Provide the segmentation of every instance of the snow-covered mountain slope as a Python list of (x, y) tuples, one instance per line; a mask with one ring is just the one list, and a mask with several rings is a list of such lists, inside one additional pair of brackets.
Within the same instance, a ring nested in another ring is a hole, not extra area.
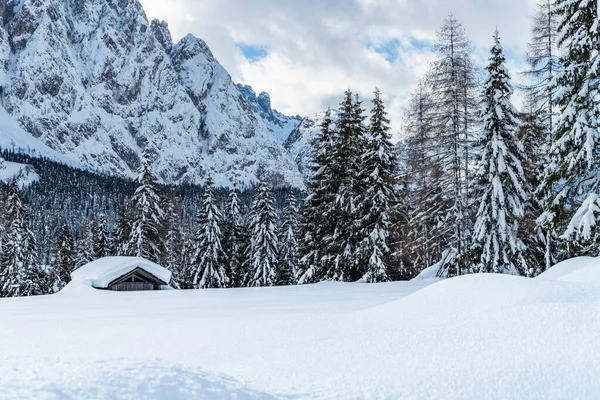
[(11, 162), (4, 162), (2, 167), (0, 169), (0, 182), (8, 183), (14, 179), (16, 179), (20, 186), (24, 187), (30, 185), (35, 182), (39, 180), (39, 176), (31, 165)]
[[(284, 143), (284, 147), (289, 151), (297, 164), (302, 174), (306, 177), (309, 172), (309, 167), (312, 157), (312, 146), (315, 139), (320, 130), (321, 125), (325, 117), (326, 112), (319, 112), (305, 117), (290, 134)], [(334, 125), (339, 114), (339, 110), (331, 110), (331, 114)]]
[(174, 46), (166, 23), (157, 21), (149, 23), (139, 0), (0, 0), (0, 15), (5, 29), (0, 29), (0, 83), (2, 91), (2, 104), (19, 125), (49, 147), (80, 162), (91, 169), (132, 176), (139, 165), (141, 149), (148, 146), (156, 155), (155, 169), (164, 182), (201, 182), (211, 174), (218, 183), (225, 184), (235, 176), (244, 183), (265, 176), (276, 184), (302, 185), (302, 178), (293, 160), (273, 136), (264, 122), (243, 99), (238, 88), (202, 40), (189, 35)]
[(555, 266), (556, 271), (534, 279), (495, 274), (475, 274), (441, 281), (427, 280), (374, 284), (327, 283), (287, 287), (115, 293), (78, 285), (56, 295), (28, 298), (0, 299), (0, 355), (0, 399), (63, 399), (82, 398), (107, 399), (217, 399), (594, 399), (600, 392), (600, 348), (597, 337), (600, 330), (600, 260), (583, 258)]
[(271, 107), (271, 99), (269, 93), (262, 92), (257, 96), (251, 86), (247, 85), (237, 84), (240, 91), (245, 100), (255, 113), (259, 115), (264, 121), (271, 132), (276, 139), (281, 142), (285, 141), (293, 130), (298, 126), (302, 119), (299, 115), (293, 116), (287, 116)]

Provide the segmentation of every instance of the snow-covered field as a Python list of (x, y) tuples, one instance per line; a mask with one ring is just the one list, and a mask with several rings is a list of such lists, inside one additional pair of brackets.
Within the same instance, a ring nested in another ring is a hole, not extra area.
[(412, 398), (467, 399), (560, 399), (599, 398), (600, 392), (600, 259), (579, 259), (559, 265), (535, 280), (503, 275), (475, 275), (440, 281), (430, 279), (403, 283), (377, 284), (326, 284), (281, 288), (115, 293), (79, 287), (46, 298), (0, 299), (0, 398), (99, 399), (132, 398), (255, 399), (283, 398), (302, 399), (383, 399)]

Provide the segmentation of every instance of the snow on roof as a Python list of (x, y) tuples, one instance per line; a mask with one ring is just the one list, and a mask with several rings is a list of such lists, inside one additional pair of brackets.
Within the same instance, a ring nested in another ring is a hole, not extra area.
[(76, 270), (71, 273), (72, 282), (68, 286), (91, 286), (95, 288), (105, 288), (114, 280), (138, 268), (141, 268), (161, 280), (169, 284), (171, 277), (171, 272), (165, 268), (157, 264), (142, 258), (132, 257), (106, 257), (87, 264)]

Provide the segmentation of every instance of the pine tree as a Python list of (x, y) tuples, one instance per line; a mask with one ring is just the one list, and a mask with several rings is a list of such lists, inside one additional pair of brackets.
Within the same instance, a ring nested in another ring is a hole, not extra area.
[(237, 186), (237, 181), (234, 181), (233, 186), (228, 197), (226, 218), (224, 224), (223, 249), (227, 259), (227, 273), (231, 280), (231, 286), (236, 287), (242, 286), (246, 273), (244, 268), (246, 264), (244, 258), (245, 250), (245, 230), (242, 219), (242, 209), (243, 205), (239, 197), (239, 190)]
[(117, 226), (113, 237), (112, 252), (117, 256), (128, 256), (131, 254), (129, 248), (129, 240), (132, 234), (132, 220), (130, 203), (126, 201), (120, 206), (117, 221)]
[(276, 274), (276, 284), (282, 286), (296, 284), (298, 273), (298, 242), (297, 238), (298, 224), (298, 209), (295, 195), (291, 188), (287, 200), (287, 204), (283, 212), (279, 234), (280, 252), (279, 251), (280, 258)]
[(53, 283), (53, 288), (55, 292), (60, 291), (71, 279), (70, 274), (75, 265), (74, 248), (73, 238), (67, 225), (63, 225), (59, 230), (52, 253), (52, 257), (50, 265), (51, 276)]
[(597, 247), (600, 240), (598, 233), (597, 215), (600, 210), (600, 203), (598, 199), (600, 188), (599, 120), (600, 118), (598, 78), (600, 74), (600, 28), (598, 22), (598, 5), (596, 1), (584, 0), (561, 0), (556, 3), (555, 11), (558, 17), (559, 43), (562, 55), (560, 59), (561, 69), (556, 77), (558, 88), (556, 96), (556, 104), (560, 111), (551, 151), (551, 158), (542, 183), (546, 200), (545, 211), (538, 222), (550, 231), (557, 230), (565, 231), (562, 237), (567, 241), (568, 251), (573, 255), (588, 254), (597, 256)]
[(333, 203), (329, 204), (326, 216), (328, 220), (328, 228), (323, 239), (324, 251), (321, 259), (323, 264), (319, 276), (320, 280), (356, 281), (362, 277), (356, 263), (356, 248), (360, 238), (359, 226), (355, 216), (357, 195), (363, 190), (358, 179), (359, 173), (363, 169), (361, 156), (365, 138), (365, 131), (363, 111), (359, 99), (354, 100), (351, 92), (347, 91), (344, 100), (341, 104), (341, 108), (333, 143), (332, 177)]
[(44, 273), (37, 265), (37, 252), (35, 238), (28, 225), (29, 211), (17, 182), (14, 178), (8, 188), (8, 195), (6, 205), (7, 229), (3, 242), (3, 253), (0, 265), (0, 296), (5, 297), (27, 296), (44, 294), (47, 290), (47, 278)]
[(165, 199), (165, 206), (161, 228), (162, 244), (161, 253), (162, 257), (161, 262), (164, 267), (171, 271), (172, 275), (171, 285), (175, 288), (181, 288), (186, 285), (184, 275), (184, 253), (185, 249), (184, 234), (182, 231), (180, 206), (177, 202), (174, 190)]
[(477, 183), (475, 191), (480, 202), (474, 229), (474, 259), (478, 272), (524, 274), (528, 271), (523, 255), (524, 245), (518, 236), (519, 222), (524, 214), (524, 202), (526, 198), (522, 158), (523, 150), (516, 136), (520, 124), (516, 110), (510, 101), (513, 90), (508, 72), (505, 66), (505, 59), (498, 32), (496, 31), (489, 65), (487, 69), (489, 76), (486, 82), (483, 97), (483, 132), (480, 140), (481, 158), (477, 174)]
[(538, 275), (554, 264), (556, 260), (553, 248), (556, 241), (554, 232), (548, 231), (536, 221), (543, 210), (545, 196), (539, 192), (540, 179), (548, 161), (547, 152), (548, 151), (546, 133), (547, 127), (540, 112), (538, 98), (532, 91), (527, 91), (522, 114), (520, 118), (522, 122), (518, 137), (523, 146), (523, 166), (525, 182), (525, 192), (531, 194), (525, 203), (524, 210), (524, 217), (520, 225), (524, 234), (522, 239), (527, 251), (524, 255), (528, 266), (527, 275), (533, 277)]
[(132, 204), (134, 211), (131, 233), (128, 244), (128, 251), (131, 255), (147, 259), (154, 262), (160, 262), (160, 240), (158, 236), (158, 228), (161, 221), (163, 213), (161, 205), (161, 199), (158, 192), (157, 178), (153, 174), (149, 151), (146, 149), (143, 154), (138, 180), (138, 187), (132, 199)]
[(446, 203), (443, 197), (442, 170), (438, 154), (439, 148), (436, 144), (436, 125), (437, 113), (431, 89), (424, 82), (420, 82), (412, 96), (410, 105), (405, 116), (404, 124), (407, 137), (404, 157), (406, 166), (402, 178), (404, 191), (402, 204), (406, 209), (406, 221), (404, 228), (403, 241), (395, 244), (395, 252), (403, 252), (405, 263), (409, 260), (415, 270), (420, 271), (436, 263), (442, 257), (442, 249), (445, 245), (449, 227), (443, 223)]
[(300, 261), (298, 282), (302, 284), (316, 282), (322, 274), (324, 268), (322, 260), (325, 255), (325, 249), (323, 243), (323, 238), (328, 235), (332, 228), (331, 220), (328, 216), (335, 198), (335, 187), (333, 181), (333, 159), (335, 138), (336, 134), (331, 117), (331, 111), (327, 110), (318, 134), (313, 143), (313, 155), (310, 166), (310, 172), (306, 184), (306, 195), (300, 213)]
[(218, 207), (214, 188), (213, 181), (210, 177), (206, 183), (199, 219), (200, 228), (197, 234), (198, 247), (195, 258), (196, 262), (194, 281), (194, 285), (198, 288), (225, 288), (229, 283), (229, 278), (226, 273), (225, 269), (224, 256), (221, 241), (221, 226), (222, 218), (221, 213)]
[(361, 280), (368, 282), (383, 282), (389, 280), (387, 268), (384, 260), (389, 254), (388, 239), (389, 229), (391, 224), (389, 215), (390, 209), (395, 203), (394, 186), (397, 170), (397, 161), (391, 141), (389, 121), (379, 89), (376, 89), (371, 116), (368, 139), (364, 145), (363, 165), (359, 178), (364, 188), (358, 196), (358, 204), (357, 208), (358, 220), (361, 231), (361, 240), (357, 253)]
[(101, 214), (95, 227), (93, 248), (94, 254), (94, 259), (98, 259), (106, 257), (108, 255), (109, 239), (109, 233), (107, 225), (106, 216), (103, 214)]
[(446, 20), (438, 34), (436, 45), (438, 57), (433, 63), (428, 75), (428, 81), (435, 110), (435, 121), (436, 171), (439, 175), (439, 187), (443, 188), (444, 208), (441, 212), (444, 225), (449, 228), (445, 240), (443, 252), (441, 256), (439, 275), (452, 276), (469, 272), (464, 258), (468, 251), (468, 240), (471, 227), (471, 205), (469, 201), (471, 188), (470, 158), (474, 155), (470, 149), (472, 145), (473, 118), (475, 109), (472, 103), (474, 96), (472, 92), (476, 84), (472, 58), (472, 46), (461, 23), (451, 14)]
[(260, 181), (257, 185), (255, 194), (253, 200), (249, 218), (249, 227), (251, 238), (251, 242), (249, 250), (249, 275), (248, 286), (254, 287), (265, 286), (273, 286), (276, 282), (276, 275), (278, 255), (278, 243), (276, 231), (277, 221), (277, 217), (270, 191), (265, 181)]
[(79, 268), (95, 260), (95, 253), (94, 251), (96, 235), (96, 223), (94, 214), (91, 214), (88, 221), (83, 228), (81, 239), (77, 241), (77, 245), (75, 263), (75, 269)]
[(545, 128), (542, 134), (546, 139), (545, 145), (548, 149), (551, 143), (551, 137), (554, 127), (554, 97), (556, 89), (553, 83), (555, 77), (560, 69), (558, 41), (558, 16), (553, 7), (554, 0), (539, 0), (536, 12), (533, 21), (531, 41), (528, 43), (527, 60), (529, 68), (524, 74), (535, 82), (525, 87), (532, 97), (529, 103), (537, 105), (536, 113)]

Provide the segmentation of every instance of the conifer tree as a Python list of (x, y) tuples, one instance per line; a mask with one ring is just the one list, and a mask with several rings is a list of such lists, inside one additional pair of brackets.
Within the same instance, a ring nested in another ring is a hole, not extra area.
[(278, 256), (278, 243), (276, 231), (277, 221), (277, 215), (273, 203), (272, 197), (266, 182), (261, 181), (257, 184), (249, 217), (249, 229), (251, 237), (251, 241), (249, 251), (249, 273), (248, 286), (254, 287), (265, 286), (273, 286), (276, 282), (276, 275)]
[(96, 259), (94, 250), (95, 246), (96, 232), (96, 223), (94, 214), (91, 214), (87, 223), (84, 225), (81, 238), (77, 243), (77, 252), (75, 260), (75, 268), (79, 268), (95, 260)]
[(598, 198), (600, 191), (600, 147), (599, 122), (600, 118), (598, 76), (600, 76), (600, 27), (598, 23), (598, 2), (589, 0), (562, 0), (556, 2), (555, 11), (558, 17), (559, 45), (562, 49), (560, 61), (561, 69), (556, 77), (558, 88), (556, 96), (556, 104), (560, 112), (550, 154), (552, 158), (545, 173), (542, 184), (545, 193), (550, 193), (546, 198), (545, 210), (538, 222), (547, 229), (564, 231), (563, 237), (567, 242), (569, 252), (573, 255), (589, 254), (597, 255), (597, 246), (600, 241), (597, 221), (600, 205)]
[(59, 230), (52, 253), (52, 257), (50, 267), (51, 275), (53, 283), (53, 288), (55, 292), (60, 291), (71, 280), (70, 273), (75, 268), (74, 245), (72, 235), (67, 225), (63, 225)]
[(184, 258), (183, 252), (185, 251), (184, 234), (182, 231), (180, 206), (177, 202), (175, 193), (172, 191), (165, 199), (165, 204), (163, 218), (161, 225), (162, 248), (161, 249), (161, 262), (164, 267), (171, 271), (172, 275), (172, 280), (171, 285), (175, 288), (180, 288), (185, 285), (183, 274)]
[(237, 186), (237, 181), (234, 180), (233, 186), (228, 195), (227, 210), (224, 225), (223, 248), (227, 264), (227, 273), (231, 280), (231, 286), (236, 287), (242, 286), (246, 274), (244, 268), (246, 264), (244, 258), (245, 251), (244, 228), (242, 218), (242, 209), (243, 205), (239, 197), (239, 190)]
[(441, 212), (443, 221), (448, 230), (445, 236), (443, 250), (441, 257), (439, 275), (449, 276), (460, 275), (469, 271), (466, 263), (471, 225), (470, 183), (471, 179), (470, 166), (473, 126), (472, 122), (476, 108), (472, 105), (473, 89), (476, 85), (473, 63), (471, 56), (472, 46), (461, 23), (451, 14), (445, 21), (438, 34), (436, 45), (438, 57), (433, 63), (428, 75), (435, 115), (435, 126), (436, 166), (445, 206)]
[(194, 284), (196, 288), (225, 288), (229, 283), (229, 278), (226, 273), (221, 240), (222, 235), (221, 230), (222, 217), (217, 202), (212, 177), (206, 181), (204, 194), (199, 217), (199, 230), (197, 234), (198, 247), (195, 257), (195, 269)]
[(29, 211), (17, 182), (14, 178), (8, 188), (8, 195), (6, 205), (7, 228), (3, 242), (3, 252), (0, 267), (0, 296), (5, 297), (27, 296), (44, 294), (47, 290), (47, 278), (44, 273), (37, 265), (37, 251), (35, 238), (29, 227), (28, 218)]
[(333, 191), (332, 203), (328, 204), (326, 212), (328, 230), (322, 238), (324, 248), (321, 260), (322, 264), (318, 276), (319, 280), (357, 281), (362, 277), (356, 263), (356, 252), (357, 244), (360, 240), (360, 230), (355, 216), (357, 196), (362, 190), (358, 177), (362, 167), (362, 159), (361, 155), (364, 144), (365, 130), (361, 104), (357, 97), (355, 101), (351, 92), (347, 91), (342, 103), (336, 131), (332, 145), (333, 151), (331, 187)]
[(103, 214), (101, 214), (95, 227), (93, 248), (94, 252), (94, 259), (98, 259), (106, 257), (108, 255), (109, 239), (109, 233), (107, 225), (106, 216)]
[(551, 143), (551, 137), (554, 127), (554, 97), (556, 88), (553, 82), (560, 69), (558, 41), (558, 16), (553, 7), (555, 0), (538, 0), (537, 9), (533, 19), (531, 40), (528, 44), (527, 61), (529, 68), (524, 74), (533, 80), (532, 84), (525, 87), (532, 97), (529, 102), (537, 107), (536, 114), (542, 124), (545, 128), (541, 135), (546, 140), (541, 142), (545, 147), (545, 151), (541, 154), (547, 153)]
[(306, 195), (300, 213), (300, 265), (298, 273), (298, 283), (313, 283), (318, 280), (324, 267), (322, 261), (325, 254), (323, 239), (332, 229), (332, 221), (328, 217), (335, 199), (335, 189), (333, 181), (333, 164), (334, 144), (336, 134), (331, 116), (331, 111), (327, 110), (320, 128), (320, 131), (313, 143), (313, 150), (309, 176), (306, 183)]
[(128, 252), (133, 256), (144, 258), (154, 262), (160, 262), (160, 239), (158, 236), (158, 228), (161, 221), (163, 213), (161, 205), (161, 199), (158, 192), (158, 186), (157, 179), (152, 170), (149, 150), (145, 149), (143, 155), (139, 175), (137, 179), (138, 187), (132, 199), (132, 205), (134, 210), (133, 216), (131, 233), (128, 244)]
[(358, 221), (361, 232), (361, 239), (357, 252), (361, 280), (368, 282), (381, 282), (389, 280), (387, 268), (384, 259), (389, 256), (388, 237), (390, 225), (390, 208), (395, 204), (394, 193), (394, 185), (397, 169), (397, 161), (391, 141), (389, 122), (379, 89), (375, 89), (368, 138), (364, 146), (363, 167), (358, 176), (364, 188), (358, 195), (357, 207)]
[(478, 272), (525, 274), (527, 269), (523, 255), (524, 245), (518, 236), (519, 222), (524, 214), (524, 203), (526, 196), (524, 189), (524, 173), (522, 167), (522, 148), (516, 136), (520, 124), (516, 110), (510, 101), (513, 90), (508, 72), (505, 66), (505, 59), (497, 30), (487, 69), (489, 76), (486, 82), (483, 97), (483, 130), (480, 141), (481, 157), (477, 174), (477, 181), (475, 192), (480, 203), (474, 228), (474, 258)]
[(130, 202), (126, 201), (120, 206), (118, 214), (116, 230), (113, 237), (112, 250), (116, 256), (128, 256), (131, 254), (129, 250), (129, 241), (132, 234), (132, 223)]
[(282, 286), (296, 284), (298, 273), (298, 242), (297, 238), (298, 222), (298, 211), (296, 198), (291, 188), (287, 199), (287, 203), (282, 216), (279, 237), (280, 249), (279, 253), (280, 257), (276, 275), (276, 284)]

